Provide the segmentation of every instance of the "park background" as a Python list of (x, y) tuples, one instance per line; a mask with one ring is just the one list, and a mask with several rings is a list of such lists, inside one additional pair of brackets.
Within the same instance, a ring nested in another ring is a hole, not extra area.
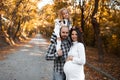
[[(0, 0), (0, 45), (1, 53), (0, 51), (1, 59), (4, 54), (1, 51), (9, 47), (12, 47), (21, 42), (27, 40), (32, 37), (33, 37), (37, 34), (42, 34), (45, 38), (49, 40), (53, 31), (54, 27), (54, 20), (57, 16), (57, 11), (63, 7), (69, 8), (73, 22), (72, 25), (75, 26), (79, 27), (83, 35), (83, 38), (86, 49), (87, 63), (88, 66), (94, 69), (93, 74), (95, 73), (95, 76), (99, 76), (104, 78), (105, 80), (114, 79), (120, 79), (120, 51), (120, 1), (118, 0), (60, 0), (46, 1), (49, 3), (45, 3), (45, 1), (39, 0)], [(105, 76), (101, 76), (101, 74), (103, 75)]]

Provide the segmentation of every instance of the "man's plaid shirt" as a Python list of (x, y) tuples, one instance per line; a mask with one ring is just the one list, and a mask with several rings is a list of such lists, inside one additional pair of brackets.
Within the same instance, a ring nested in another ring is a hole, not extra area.
[(54, 71), (56, 72), (63, 73), (63, 68), (66, 58), (68, 54), (69, 48), (70, 50), (70, 44), (71, 46), (70, 41), (71, 40), (67, 39), (62, 41), (61, 42), (61, 48), (63, 55), (62, 56), (58, 56), (57, 52), (56, 51), (56, 43), (53, 39), (53, 42), (49, 45), (46, 55), (46, 60), (54, 60)]

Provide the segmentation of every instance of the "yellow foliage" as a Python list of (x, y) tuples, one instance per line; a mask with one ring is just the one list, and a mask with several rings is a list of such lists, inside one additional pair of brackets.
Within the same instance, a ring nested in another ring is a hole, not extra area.
[(113, 38), (115, 40), (117, 37), (117, 35), (113, 34), (112, 36), (112, 40)]
[(104, 16), (108, 16), (109, 15), (108, 12), (104, 12), (103, 15)]

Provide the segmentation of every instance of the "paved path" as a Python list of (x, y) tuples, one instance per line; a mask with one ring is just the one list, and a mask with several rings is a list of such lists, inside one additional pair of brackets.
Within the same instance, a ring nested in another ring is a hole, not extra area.
[(45, 52), (47, 48), (48, 44), (46, 40), (41, 37), (41, 35), (37, 35), (35, 39), (34, 37), (28, 44), (26, 44), (18, 50), (14, 52), (12, 53), (14, 54), (10, 54), (6, 57), (8, 57), (6, 60), (0, 61), (0, 80), (52, 80), (52, 72), (53, 62), (49, 61), (46, 61), (45, 58)]

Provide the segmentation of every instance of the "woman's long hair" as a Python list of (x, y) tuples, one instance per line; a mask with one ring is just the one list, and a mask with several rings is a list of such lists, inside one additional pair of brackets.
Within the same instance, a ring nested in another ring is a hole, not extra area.
[(84, 43), (83, 39), (82, 32), (80, 32), (80, 29), (76, 27), (72, 28), (71, 28), (70, 32), (70, 36), (71, 42), (72, 40), (71, 36), (73, 31), (76, 31), (77, 33), (77, 41), (83, 43)]

